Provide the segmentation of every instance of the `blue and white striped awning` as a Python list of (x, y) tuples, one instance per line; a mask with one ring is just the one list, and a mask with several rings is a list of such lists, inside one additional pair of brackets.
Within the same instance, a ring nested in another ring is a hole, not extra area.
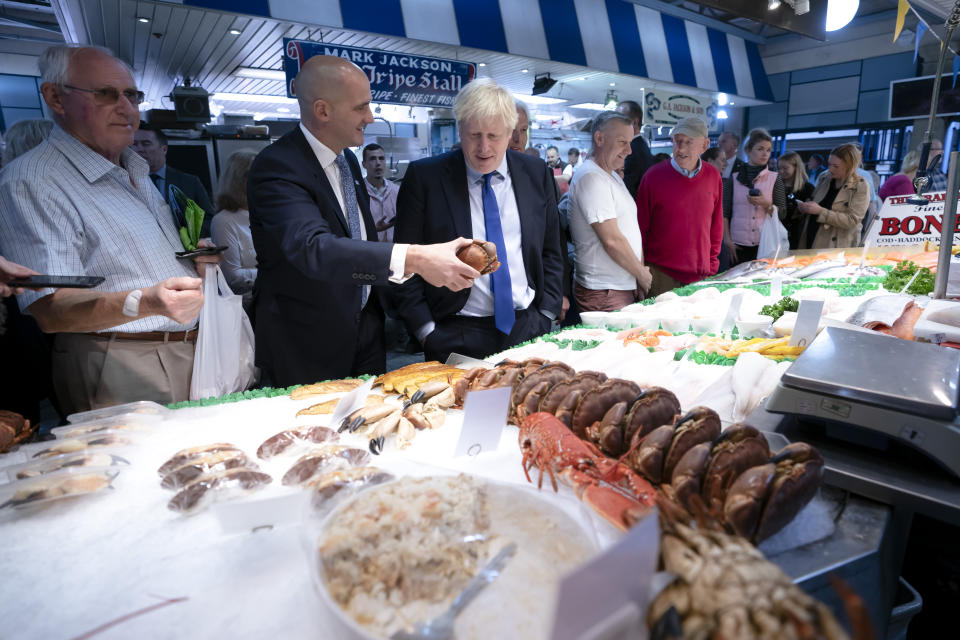
[(743, 38), (623, 0), (184, 0), (184, 4), (226, 11), (474, 48), (579, 65), (599, 70), (626, 74), (718, 92), (772, 102), (773, 96), (756, 43)]

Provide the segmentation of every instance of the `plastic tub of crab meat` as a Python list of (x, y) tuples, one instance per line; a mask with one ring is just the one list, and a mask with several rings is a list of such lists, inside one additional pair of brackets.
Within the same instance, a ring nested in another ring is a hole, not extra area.
[(119, 416), (79, 423), (75, 423), (64, 426), (54, 428), (50, 431), (56, 438), (61, 440), (89, 434), (100, 433), (106, 431), (118, 431), (151, 432), (162, 420), (161, 416), (153, 414), (141, 414), (131, 413)]
[(107, 452), (85, 451), (77, 451), (10, 466), (0, 470), (0, 483), (7, 481), (12, 482), (54, 473), (63, 469), (99, 468), (120, 467), (130, 465), (129, 461), (122, 457)]
[(311, 543), (314, 580), (333, 632), (330, 637), (361, 639), (386, 638), (401, 630), (412, 631), (416, 624), (431, 620), (444, 613), (470, 580), (504, 547), (514, 542), (517, 551), (498, 575), (454, 620), (455, 638), (548, 638), (557, 586), (563, 576), (588, 559), (598, 547), (590, 524), (582, 524), (561, 498), (545, 496), (525, 487), (498, 484), (463, 475), (404, 478), (369, 488), (340, 502), (307, 532)]
[(165, 420), (172, 411), (157, 403), (150, 401), (138, 401), (129, 403), (72, 414), (66, 418), (70, 424), (85, 422), (120, 416), (126, 414), (155, 415)]
[(47, 458), (73, 452), (88, 450), (106, 450), (115, 451), (133, 445), (141, 434), (135, 431), (125, 431), (106, 430), (73, 436), (69, 438), (52, 440), (24, 446), (20, 449), (26, 454), (28, 460)]
[(112, 487), (114, 480), (122, 467), (118, 466), (99, 467), (65, 468), (61, 470), (0, 485), (0, 518), (16, 517), (21, 511), (50, 506), (54, 503), (81, 496), (97, 493)]

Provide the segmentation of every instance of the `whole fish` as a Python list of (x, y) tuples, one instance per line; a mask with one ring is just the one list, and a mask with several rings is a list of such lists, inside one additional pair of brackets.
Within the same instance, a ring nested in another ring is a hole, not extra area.
[(841, 257), (836, 259), (828, 260), (824, 260), (812, 263), (805, 267), (793, 273), (792, 277), (800, 279), (809, 278), (815, 276), (820, 277), (820, 273), (829, 269), (833, 269), (846, 266), (846, 260)]
[(742, 263), (735, 266), (718, 276), (721, 280), (727, 280), (739, 278), (755, 272), (764, 271), (770, 266), (766, 261), (756, 260)]

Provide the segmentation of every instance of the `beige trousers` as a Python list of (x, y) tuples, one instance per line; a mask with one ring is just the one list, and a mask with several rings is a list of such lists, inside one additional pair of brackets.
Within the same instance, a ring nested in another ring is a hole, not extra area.
[(194, 357), (195, 344), (191, 342), (163, 342), (120, 340), (86, 334), (62, 333), (56, 335), (52, 352), (52, 373), (54, 388), (62, 410), (68, 415), (76, 412), (141, 400), (150, 400), (162, 404), (188, 400)]
[(645, 298), (653, 298), (667, 291), (684, 286), (686, 286), (686, 284), (671, 277), (653, 265), (649, 264), (645, 265), (650, 269), (652, 277), (652, 283), (649, 291)]

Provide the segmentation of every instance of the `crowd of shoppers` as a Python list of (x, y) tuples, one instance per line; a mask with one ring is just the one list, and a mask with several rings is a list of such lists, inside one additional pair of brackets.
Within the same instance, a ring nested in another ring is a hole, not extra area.
[[(772, 135), (760, 128), (748, 132), (744, 144), (735, 132), (723, 132), (712, 148), (706, 123), (694, 117), (679, 121), (670, 132), (671, 153), (652, 154), (643, 133), (643, 110), (630, 99), (592, 119), (590, 149), (546, 147), (544, 160), (529, 144), (530, 115), (525, 105), (489, 78), (470, 82), (455, 101), (461, 146), (450, 153), (412, 162), (401, 185), (389, 180), (384, 148), (368, 143), (357, 157), (348, 149), (363, 145), (363, 128), (373, 121), (367, 75), (347, 60), (320, 55), (305, 62), (297, 78), (300, 125), (261, 152), (239, 150), (224, 161), (213, 206), (201, 179), (167, 165), (168, 140), (162, 130), (139, 121), (142, 97), (128, 65), (103, 48), (57, 46), (41, 56), (42, 94), (53, 121), (21, 121), (7, 130), (0, 189), (0, 296), (18, 296), (5, 315), (34, 323), (38, 345), (52, 340), (52, 381), (63, 414), (133, 399), (185, 400), (192, 370), (205, 267), (217, 263), (255, 321), (256, 357), (265, 384), (287, 385), (385, 370), (385, 316), (402, 322), (428, 358), (443, 360), (452, 352), (481, 358), (541, 334), (580, 311), (615, 310), (755, 258), (763, 224), (775, 215), (787, 227), (791, 249), (857, 246), (865, 220), (884, 197), (911, 192), (920, 154), (912, 151), (877, 193), (857, 143), (841, 144), (827, 155), (774, 151)], [(223, 255), (177, 258), (185, 197), (205, 210), (202, 246), (226, 246)], [(13, 288), (11, 279), (37, 273), (101, 275), (106, 283), (92, 290)], [(455, 256), (473, 238), (495, 244), (501, 268), (484, 277)], [(937, 162), (928, 171), (933, 190), (946, 180)], [(935, 140), (929, 160), (943, 153)]]

